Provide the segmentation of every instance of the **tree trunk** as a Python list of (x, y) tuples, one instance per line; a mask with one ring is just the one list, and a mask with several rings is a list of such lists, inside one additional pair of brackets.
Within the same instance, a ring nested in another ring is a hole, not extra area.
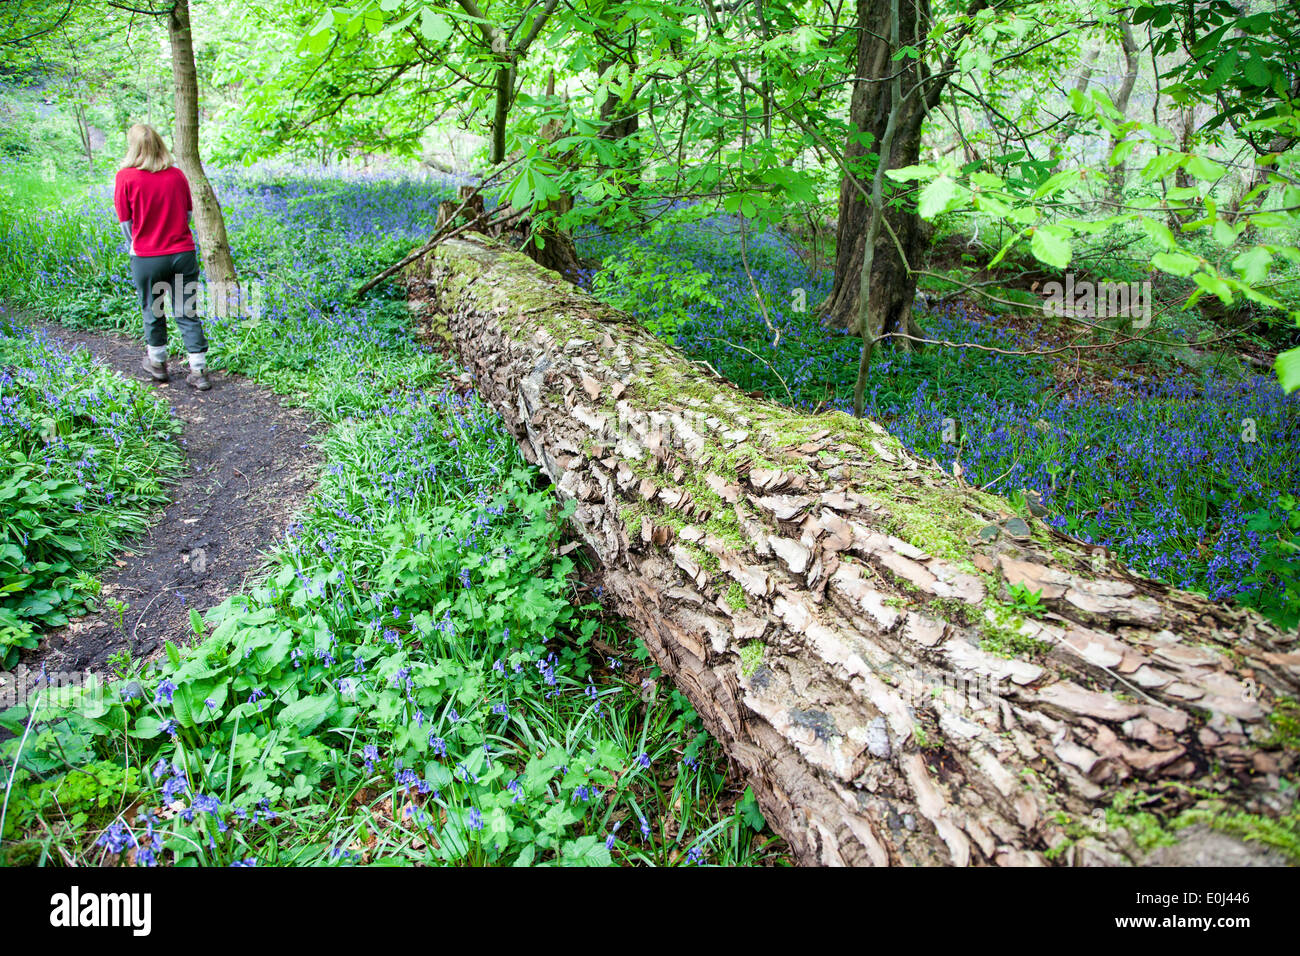
[(497, 167), (506, 161), (506, 129), (516, 74), (516, 64), (514, 58), (504, 51), (504, 35), (499, 40), (494, 36), (492, 43), (496, 63), (494, 75), (495, 92), (491, 139), (490, 164)]
[(439, 204), (435, 230), (441, 230), (445, 226), (456, 225), (450, 221), (457, 213), (471, 224), (469, 228), (476, 232), (486, 235), (488, 217), (481, 192), (473, 185), (463, 185), (458, 187), (457, 200), (444, 200)]
[[(553, 225), (554, 219), (571, 211), (573, 207), (573, 196), (564, 192), (558, 198), (536, 207), (535, 214), (542, 214), (541, 225), (535, 217), (522, 249), (534, 261), (571, 282), (578, 282), (581, 275), (581, 261), (571, 234)], [(551, 120), (538, 131), (538, 141), (550, 146), (562, 135), (562, 129), (558, 121)], [(555, 78), (553, 70), (549, 75), (546, 91), (547, 98), (555, 96)], [(564, 168), (571, 160), (571, 154), (566, 153), (556, 158), (557, 165)]]
[(190, 183), (193, 200), (196, 230), (202, 251), (207, 280), (229, 297), (238, 295), (238, 281), (225, 228), (224, 218), (214, 191), (206, 176), (200, 156), (198, 135), (199, 125), (197, 80), (193, 50), (188, 0), (176, 0), (168, 17), (175, 95), (174, 148), (177, 161)]
[[(868, 201), (871, 177), (865, 174), (864, 158), (877, 149), (889, 121), (890, 105), (888, 78), (902, 69), (901, 82), (905, 95), (896, 124), (889, 166), (895, 169), (919, 163), (922, 124), (928, 109), (926, 96), (935, 84), (924, 85), (928, 73), (918, 59), (891, 60), (889, 5), (869, 0), (858, 0), (859, 37), (856, 58), (857, 73), (850, 105), (850, 132), (844, 154), (845, 171), (840, 186), (834, 283), (830, 295), (820, 307), (827, 325), (861, 334), (860, 281), (870, 217)], [(916, 268), (925, 246), (921, 220), (914, 208), (887, 204), (885, 218), (890, 228), (880, 230), (873, 259), (868, 320), (875, 335), (899, 332), (918, 334), (912, 315), (916, 281), (906, 266)], [(906, 0), (900, 6), (900, 33), (906, 43), (921, 45), (919, 37), (929, 26), (928, 8)], [(894, 341), (901, 348), (909, 348), (906, 338)], [(861, 133), (869, 134), (869, 144), (863, 144)], [(898, 252), (900, 244), (907, 261)]]
[[(1050, 157), (1053, 162), (1053, 172), (1058, 171), (1064, 167), (1066, 160), (1065, 150), (1069, 140), (1077, 129), (1079, 117), (1071, 109), (1055, 128), (1048, 139)], [(1082, 94), (1088, 89), (1101, 49), (1097, 48), (1090, 51), (1082, 65), (1073, 89)]]
[[(1122, 117), (1127, 118), (1128, 106), (1136, 82), (1139, 66), (1138, 53), (1139, 49), (1130, 26), (1126, 23), (1121, 23), (1121, 48), (1125, 61), (1125, 71), (1119, 88), (1112, 98), (1113, 104)], [(1127, 168), (1126, 164), (1122, 161), (1112, 166), (1108, 178), (1107, 204), (1117, 211), (1123, 202)], [(1113, 135), (1109, 144), (1112, 154), (1118, 145), (1118, 141)]]
[[(570, 234), (550, 226), (535, 227), (523, 246), (524, 252), (534, 261), (545, 268), (555, 272), (568, 281), (576, 283), (580, 279), (582, 266), (575, 244)], [(548, 210), (558, 213), (568, 211), (557, 202), (553, 202), (547, 205)]]
[[(608, 92), (600, 105), (599, 114), (601, 123), (600, 138), (625, 146), (627, 141), (639, 132), (639, 112), (635, 95), (626, 104), (618, 94)], [(626, 166), (616, 172), (616, 181), (625, 193), (634, 192), (640, 187), (642, 173), (640, 156), (634, 145), (626, 157)], [(603, 76), (617, 65), (618, 61), (610, 58), (599, 65), (599, 75)], [(629, 50), (626, 55), (629, 66), (635, 69), (635, 56), (634, 49), (629, 42)]]
[[(1195, 115), (1195, 103), (1190, 103), (1181, 107), (1177, 113), (1179, 128), (1179, 145), (1182, 152), (1191, 153), (1194, 144), (1196, 132)], [(1191, 218), (1192, 210), (1178, 211), (1187, 205), (1185, 200), (1171, 202), (1166, 198), (1166, 202), (1169, 207), (1166, 216), (1167, 224), (1171, 231), (1177, 234), (1181, 231), (1183, 221)], [(1174, 187), (1181, 190), (1191, 187), (1193, 180), (1182, 164), (1174, 170)]]
[[(1284, 810), (1277, 781), (1294, 771), (1297, 753), (1277, 747), (1267, 719), (1278, 696), (1300, 693), (1300, 662), (1295, 635), (1282, 635), (1251, 611), (1231, 610), (1135, 576), (1038, 523), (1010, 514), (1005, 500), (973, 490), (909, 454), (880, 427), (837, 413), (815, 417), (752, 398), (690, 362), (623, 315), (565, 284), (499, 243), (450, 240), (410, 268), (407, 289), (445, 318), (449, 341), (529, 458), (577, 505), (573, 525), (603, 566), (607, 593), (750, 780), (765, 816), (804, 864), (1005, 864), (1150, 862), (1122, 824), (1127, 806), (1165, 817), (1204, 800), (1206, 817), (1241, 810), (1272, 817)], [(1204, 827), (1180, 829), (1163, 862), (1203, 859), (1227, 847), (1256, 862), (1276, 862), (1276, 853)], [(1042, 616), (1023, 616), (1007, 588), (1018, 583), (1041, 594)]]

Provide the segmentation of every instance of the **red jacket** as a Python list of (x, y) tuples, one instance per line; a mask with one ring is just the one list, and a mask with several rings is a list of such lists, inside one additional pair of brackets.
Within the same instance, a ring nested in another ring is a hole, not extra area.
[(133, 254), (143, 257), (165, 255), (195, 250), (195, 244), (189, 228), (189, 218), (192, 202), (188, 181), (179, 167), (174, 166), (155, 173), (132, 167), (124, 168), (116, 173), (114, 203), (119, 222), (132, 222)]

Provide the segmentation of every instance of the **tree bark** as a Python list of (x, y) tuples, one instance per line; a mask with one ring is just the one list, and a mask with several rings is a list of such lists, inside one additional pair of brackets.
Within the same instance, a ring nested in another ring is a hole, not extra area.
[[(856, 76), (850, 106), (850, 130), (843, 158), (846, 169), (841, 179), (833, 289), (820, 308), (826, 325), (860, 334), (862, 313), (860, 297), (861, 273), (870, 220), (869, 194), (871, 177), (863, 174), (864, 160), (880, 145), (890, 118), (889, 78), (900, 71), (904, 97), (896, 124), (889, 165), (895, 169), (919, 163), (922, 124), (929, 109), (928, 98), (936, 83), (926, 83), (929, 74), (919, 59), (891, 60), (889, 4), (868, 0), (857, 0), (859, 35), (856, 56)], [(889, 227), (879, 232), (872, 264), (871, 293), (867, 319), (876, 337), (893, 332), (919, 334), (912, 317), (916, 280), (906, 266), (915, 268), (925, 246), (921, 220), (913, 207), (888, 204), (884, 214)], [(906, 43), (920, 46), (930, 20), (927, 4), (906, 0), (900, 6), (900, 33)], [(901, 349), (910, 347), (906, 338), (894, 341)], [(862, 142), (862, 133), (869, 134), (869, 145)], [(907, 261), (898, 253), (900, 244)]]
[[(1006, 501), (971, 489), (911, 455), (877, 425), (842, 414), (808, 415), (750, 397), (692, 363), (632, 321), (497, 243), (450, 240), (410, 268), (407, 289), (445, 319), (448, 339), (524, 451), (575, 505), (574, 528), (603, 564), (606, 590), (658, 662), (747, 775), (766, 817), (804, 864), (1126, 864), (1149, 860), (1125, 828), (1099, 815), (1121, 795), (1160, 815), (1214, 796), (1217, 806), (1275, 817), (1281, 810), (1277, 779), (1295, 769), (1296, 753), (1271, 744), (1268, 716), (1278, 696), (1300, 692), (1300, 662), (1295, 635), (1283, 635), (1252, 612), (1228, 609), (1135, 576), (1036, 522), (1008, 514)], [(1224, 839), (1248, 860), (1275, 861), (1267, 848), (1203, 828), (1177, 830), (1187, 860), (1219, 853)], [(1040, 592), (1044, 616), (1018, 616), (1007, 587), (1018, 583)], [(1024, 649), (1010, 658), (995, 651), (1010, 644)]]
[[(600, 105), (599, 114), (602, 125), (599, 135), (602, 139), (622, 145), (639, 133), (638, 101), (634, 95), (626, 104), (618, 94), (608, 92)], [(641, 161), (638, 152), (631, 151), (626, 158), (627, 165), (617, 172), (621, 175), (615, 180), (627, 192), (635, 192), (640, 188), (642, 174)], [(619, 63), (616, 59), (607, 59), (599, 65), (598, 73), (602, 77)], [(635, 69), (634, 39), (628, 45), (626, 61), (631, 68)]]
[[(573, 196), (564, 192), (559, 197), (535, 207), (535, 215), (522, 249), (534, 261), (571, 282), (578, 283), (581, 273), (581, 261), (571, 234), (553, 224), (555, 219), (571, 211), (573, 207)], [(538, 132), (538, 141), (549, 149), (563, 133), (558, 121), (550, 120)], [(555, 95), (555, 78), (553, 70), (548, 77), (546, 95), (549, 99)], [(572, 158), (569, 152), (556, 157), (557, 166), (566, 167)]]
[(495, 66), (495, 93), (493, 119), (492, 123), (490, 164), (497, 167), (506, 161), (506, 130), (510, 105), (513, 97), (516, 69), (515, 58), (504, 52), (495, 52), (498, 41), (494, 39), (493, 43)]
[[(1182, 152), (1188, 153), (1192, 151), (1196, 136), (1195, 103), (1189, 103), (1182, 106), (1177, 112), (1179, 128), (1179, 145)], [(1173, 204), (1166, 198), (1166, 202), (1170, 207), (1166, 215), (1168, 227), (1177, 235), (1181, 230), (1183, 221), (1191, 217), (1191, 210), (1184, 212), (1176, 211), (1185, 205), (1184, 200)], [(1191, 186), (1193, 180), (1181, 164), (1174, 171), (1174, 183), (1176, 189), (1185, 189)]]
[(238, 280), (232, 257), (221, 208), (204, 170), (199, 151), (198, 89), (193, 49), (188, 0), (176, 0), (168, 16), (175, 98), (174, 149), (177, 161), (190, 183), (194, 208), (196, 230), (202, 251), (207, 280), (221, 290), (226, 297), (238, 295)]
[[(1066, 160), (1065, 149), (1071, 137), (1077, 129), (1079, 117), (1071, 110), (1056, 127), (1049, 138), (1049, 155), (1053, 162), (1053, 172), (1058, 171), (1064, 167)], [(1090, 51), (1080, 69), (1074, 88), (1079, 93), (1084, 93), (1089, 87), (1096, 63), (1100, 56), (1101, 51), (1099, 47)]]
[[(1111, 99), (1121, 117), (1127, 118), (1128, 106), (1136, 82), (1139, 66), (1138, 54), (1139, 49), (1130, 26), (1126, 23), (1121, 23), (1121, 48), (1125, 61), (1125, 71), (1119, 88)], [(1117, 210), (1122, 204), (1127, 171), (1126, 163), (1122, 161), (1112, 166), (1108, 179), (1107, 204)], [(1118, 140), (1112, 135), (1110, 145), (1112, 155), (1118, 144)]]

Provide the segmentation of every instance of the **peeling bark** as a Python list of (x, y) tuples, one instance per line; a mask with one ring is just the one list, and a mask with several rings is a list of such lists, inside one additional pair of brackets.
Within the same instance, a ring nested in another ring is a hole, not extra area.
[[(811, 416), (748, 397), (611, 309), (498, 243), (456, 240), (444, 243), (407, 272), (408, 290), (441, 315), (454, 348), (524, 451), (576, 505), (574, 527), (604, 565), (607, 592), (749, 779), (768, 820), (806, 864), (1125, 864), (1147, 860), (1124, 827), (1094, 825), (1120, 792), (1157, 812), (1189, 806), (1211, 790), (1225, 807), (1271, 816), (1281, 813), (1276, 780), (1295, 769), (1296, 753), (1272, 746), (1267, 717), (1278, 695), (1297, 696), (1300, 671), (1295, 635), (1283, 635), (1251, 611), (1228, 609), (1128, 573), (1115, 563), (913, 457), (879, 426), (838, 414)], [(1185, 860), (1211, 859), (1225, 840), (1252, 862), (1275, 861), (1268, 849), (1201, 827), (1179, 830)], [(1019, 582), (1041, 593), (1043, 617), (1016, 617), (1007, 588)], [(1022, 649), (1017, 656), (999, 656), (997, 641)]]

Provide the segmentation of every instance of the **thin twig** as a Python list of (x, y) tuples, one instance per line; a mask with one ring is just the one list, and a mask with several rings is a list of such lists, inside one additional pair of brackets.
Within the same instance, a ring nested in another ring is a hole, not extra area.
[[(784, 379), (769, 362), (756, 353), (744, 346), (725, 340), (711, 336), (703, 336), (705, 339), (718, 342), (743, 351), (754, 357), (764, 364), (778, 379), (785, 390), (790, 403), (793, 407), (795, 403), (792, 393)], [(719, 374), (720, 379), (726, 377)]]

